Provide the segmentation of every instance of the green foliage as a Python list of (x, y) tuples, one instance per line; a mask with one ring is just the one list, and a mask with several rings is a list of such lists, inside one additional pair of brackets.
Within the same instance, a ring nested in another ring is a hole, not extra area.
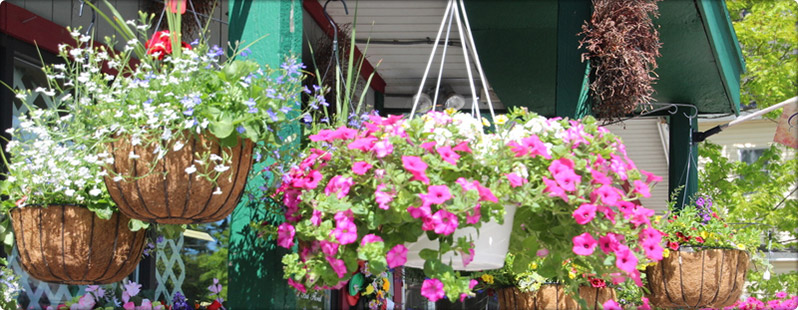
[(16, 297), (20, 290), (20, 288), (18, 283), (19, 277), (13, 273), (11, 269), (7, 268), (7, 263), (4, 258), (0, 258), (0, 309), (17, 309)]
[[(775, 104), (792, 97), (798, 92), (798, 54), (794, 53), (798, 44), (798, 26), (796, 22), (798, 18), (798, 5), (795, 1), (779, 0), (727, 0), (726, 4), (729, 10), (738, 39), (741, 45), (747, 69), (743, 77), (741, 100), (743, 104), (754, 103), (761, 109)], [(776, 112), (772, 112), (770, 116), (777, 116)]]

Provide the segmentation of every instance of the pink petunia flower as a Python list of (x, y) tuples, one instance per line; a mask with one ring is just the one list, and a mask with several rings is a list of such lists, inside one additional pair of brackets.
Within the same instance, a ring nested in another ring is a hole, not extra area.
[(646, 176), (646, 182), (650, 184), (650, 183), (659, 182), (663, 180), (662, 177), (656, 175), (650, 172), (640, 169), (639, 172), (645, 176)]
[(347, 269), (344, 261), (330, 256), (325, 256), (326, 259), (331, 266), (333, 270), (338, 276), (339, 278), (343, 278), (346, 274), (347, 273)]
[(552, 161), (548, 168), (549, 172), (553, 175), (556, 175), (565, 172), (569, 172), (573, 173), (574, 166), (574, 162), (570, 159), (566, 158), (561, 158), (556, 160)]
[(293, 246), (294, 242), (293, 240), (295, 235), (295, 228), (291, 224), (287, 223), (283, 223), (278, 226), (277, 235), (278, 233), (277, 241), (278, 245), (283, 247), (289, 249)]
[(437, 147), (436, 151), (441, 157), (443, 160), (451, 164), (456, 166), (457, 164), (457, 160), (461, 157), (457, 153), (452, 150), (451, 147), (447, 146)]
[(645, 251), (646, 257), (652, 260), (657, 261), (662, 260), (663, 256), (663, 249), (661, 245), (660, 246), (661, 241), (653, 239), (648, 239), (643, 241), (641, 245)]
[(350, 209), (346, 209), (348, 210), (337, 212), (334, 216), (334, 220), (338, 223), (342, 222), (343, 221), (353, 221), (354, 219), (354, 214), (352, 210)]
[(356, 150), (360, 150), (364, 152), (366, 152), (373, 148), (373, 147), (377, 140), (377, 138), (369, 137), (365, 137), (367, 138), (360, 138), (355, 140), (347, 145), (348, 149)]
[(514, 173), (508, 173), (510, 174), (506, 174), (506, 176), (510, 184), (513, 188), (521, 186), (524, 184), (528, 183), (527, 179), (521, 177)]
[(458, 225), (458, 217), (454, 214), (447, 211), (445, 209), (441, 209), (433, 214), (432, 219), (434, 227), (434, 232), (438, 234), (446, 235), (450, 235), (457, 229)]
[(620, 245), (615, 252), (616, 258), (616, 267), (630, 274), (634, 272), (638, 263), (638, 259), (630, 249), (624, 245)]
[(652, 309), (649, 303), (649, 299), (645, 297), (641, 297), (642, 305), (639, 306), (638, 305), (637, 310), (652, 310)]
[(533, 158), (539, 155), (547, 159), (551, 159), (551, 156), (547, 147), (539, 138), (537, 135), (532, 135), (532, 136), (522, 139), (522, 144), (529, 149), (529, 156)]
[(361, 240), (361, 246), (363, 246), (368, 243), (380, 242), (384, 242), (382, 238), (376, 235), (372, 234), (366, 234)]
[(651, 196), (648, 184), (644, 183), (645, 182), (638, 180), (636, 180), (632, 183), (634, 183), (634, 191), (646, 198), (652, 197)]
[(580, 207), (575, 210), (572, 215), (577, 223), (581, 225), (584, 225), (590, 222), (595, 217), (596, 213), (596, 206), (592, 204), (584, 203)]
[(479, 194), (480, 200), (481, 201), (488, 201), (492, 202), (497, 203), (498, 201), (497, 197), (495, 196), (489, 188), (483, 186), (477, 181), (473, 181), (473, 182), (476, 187)]
[(358, 161), (353, 164), (352, 169), (353, 173), (357, 174), (358, 175), (364, 175), (367, 171), (373, 167), (372, 165), (364, 161)]
[(470, 190), (476, 190), (477, 188), (474, 182), (469, 181), (462, 177), (459, 177), (456, 181), (457, 184), (461, 185), (463, 192), (466, 192)]
[(549, 250), (544, 248), (543, 249), (539, 249), (536, 253), (537, 256), (540, 257), (544, 257), (548, 255), (549, 254)]
[(343, 126), (341, 126), (334, 131), (330, 133), (328, 139), (335, 140), (339, 139), (342, 140), (350, 140), (354, 139), (357, 135), (357, 130)]
[(321, 211), (317, 210), (313, 210), (312, 215), (310, 220), (313, 225), (318, 226), (321, 224), (322, 220), (323, 213)]
[(357, 237), (357, 226), (350, 220), (343, 220), (337, 222), (336, 227), (333, 231), (332, 234), (339, 242), (342, 245), (350, 244), (356, 241)]
[(421, 290), (421, 295), (425, 297), (432, 302), (435, 302), (440, 299), (444, 297), (444, 285), (440, 280), (432, 278), (434, 279), (424, 279)]
[(461, 251), (459, 251), (464, 268), (465, 267), (473, 261), (475, 254), (473, 243), (471, 249), (470, 247), (468, 253)]
[(642, 287), (643, 285), (641, 277), (641, 273), (640, 271), (635, 269), (633, 272), (629, 273), (628, 272), (629, 277), (633, 280), (638, 287)]
[(329, 256), (335, 256), (338, 252), (339, 248), (339, 244), (334, 242), (323, 240), (319, 242), (321, 249), (323, 253)]
[(512, 142), (507, 143), (507, 145), (514, 154), (515, 157), (520, 157), (524, 156), (529, 153), (530, 150), (528, 146), (520, 144), (514, 141), (510, 141)]
[(660, 231), (654, 228), (649, 227), (644, 229), (643, 229), (640, 236), (643, 241), (649, 240), (653, 240), (653, 242), (655, 242), (660, 243), (662, 239), (663, 235), (664, 234)]
[(459, 143), (456, 146), (452, 148), (453, 151), (469, 153), (471, 153), (473, 152), (471, 148), (469, 146), (467, 141), (463, 141)]
[(599, 237), (599, 246), (604, 254), (614, 253), (618, 249), (621, 244), (617, 234), (611, 233), (607, 233), (607, 235)]
[(408, 213), (409, 213), (414, 219), (431, 217), (431, 209), (429, 205), (424, 204), (424, 205), (418, 207), (414, 207), (412, 206), (407, 208)]
[(398, 244), (388, 251), (386, 255), (386, 260), (388, 264), (388, 268), (394, 268), (399, 266), (403, 266), (407, 260), (407, 255), (408, 249), (402, 244)]
[(303, 293), (306, 293), (307, 291), (304, 285), (300, 283), (295, 281), (291, 278), (289, 276), (288, 283), (289, 285), (293, 287), (297, 290)]
[(481, 210), (481, 204), (477, 204), (472, 211), (466, 211), (466, 223), (469, 224), (475, 224), (479, 222), (481, 217), (481, 213), (480, 208)]
[(574, 245), (572, 250), (575, 254), (580, 255), (586, 256), (588, 255), (592, 255), (597, 244), (597, 242), (590, 233), (585, 232), (583, 234), (573, 237), (572, 241)]
[(606, 310), (623, 310), (621, 306), (618, 303), (611, 299), (608, 299), (603, 305), (603, 309)]
[(591, 197), (594, 203), (598, 203), (600, 201), (604, 204), (608, 206), (615, 206), (620, 196), (617, 189), (609, 185), (603, 185), (591, 193)]
[[(469, 282), (469, 290), (472, 290), (478, 283), (478, 281), (474, 279), (471, 279)], [(464, 293), (461, 293), (460, 298), (461, 299), (459, 299), (461, 303), (468, 297), (468, 294)]]
[(378, 207), (385, 210), (389, 209), (389, 203), (393, 200), (395, 193), (391, 192), (392, 193), (384, 192), (383, 190), (388, 187), (384, 184), (377, 185), (375, 192), (375, 200), (378, 204)]
[(326, 129), (322, 129), (317, 133), (309, 136), (309, 139), (314, 142), (322, 141), (326, 141), (328, 142), (332, 140), (330, 137), (333, 131), (334, 130)]
[(393, 145), (386, 139), (387, 140), (382, 140), (374, 144), (373, 148), (372, 149), (374, 152), (377, 158), (382, 158), (392, 153), (393, 153)]
[(556, 181), (543, 177), (544, 185), (545, 183), (546, 187), (543, 192), (544, 193), (549, 193), (550, 198), (551, 197), (559, 197), (563, 199), (564, 201), (568, 202), (568, 196), (566, 192), (560, 187), (558, 185)]
[(318, 186), (319, 182), (323, 179), (323, 175), (317, 170), (311, 170), (305, 178), (305, 182), (303, 187), (306, 189), (314, 189)]
[(425, 205), (442, 204), (452, 198), (452, 196), (448, 186), (444, 185), (433, 185), (428, 187), (428, 194), (419, 194), (422, 201)]
[(414, 176), (409, 180), (412, 181), (419, 181), (426, 185), (428, 185), (430, 182), (429, 178), (428, 178), (424, 172), (412, 172), (410, 173)]
[(606, 176), (606, 174), (594, 169), (590, 169), (591, 177), (591, 183), (593, 184), (597, 184), (610, 185), (612, 182), (610, 178)]
[(650, 225), (650, 217), (654, 216), (655, 211), (641, 206), (638, 206), (634, 211), (630, 221), (633, 224), (637, 227), (643, 224)]
[(341, 199), (348, 195), (350, 188), (353, 184), (353, 179), (350, 177), (345, 177), (340, 175), (336, 175), (330, 180), (325, 189), (324, 193), (328, 196), (333, 193), (337, 193), (336, 198)]
[(419, 146), (422, 148), (426, 150), (431, 153), (431, 151), (432, 153), (437, 142), (433, 141), (430, 141), (423, 143)]

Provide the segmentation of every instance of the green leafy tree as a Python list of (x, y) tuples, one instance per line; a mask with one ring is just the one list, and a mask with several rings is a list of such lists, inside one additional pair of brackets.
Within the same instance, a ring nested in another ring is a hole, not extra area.
[[(755, 103), (757, 108), (764, 108), (793, 97), (798, 91), (798, 22), (798, 5), (797, 1), (779, 0), (727, 0), (726, 3), (746, 62), (747, 72), (743, 75), (742, 95), (742, 103), (747, 104)], [(773, 116), (779, 115), (774, 112)]]

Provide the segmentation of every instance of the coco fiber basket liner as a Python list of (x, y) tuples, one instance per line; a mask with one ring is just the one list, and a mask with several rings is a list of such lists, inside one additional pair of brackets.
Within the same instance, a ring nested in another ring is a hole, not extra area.
[[(543, 285), (537, 291), (531, 292), (521, 292), (518, 288), (512, 287), (504, 288), (497, 290), (500, 309), (505, 310), (555, 310), (580, 309), (578, 302), (566, 294), (563, 287), (559, 285)], [(589, 308), (587, 309), (603, 309), (603, 303), (610, 299), (617, 300), (615, 290), (610, 288), (598, 288), (583, 286), (579, 288), (580, 297), (585, 300)]]
[(746, 274), (749, 264), (749, 257), (746, 252), (732, 249), (707, 249), (694, 252), (675, 251), (655, 265), (646, 268), (648, 287), (651, 294), (647, 296), (652, 304), (664, 308), (721, 308), (732, 305), (742, 293)]
[[(225, 218), (234, 210), (244, 190), (248, 175), (253, 163), (253, 143), (248, 139), (229, 149), (232, 162), (229, 169), (220, 174), (216, 186), (202, 177), (186, 173), (185, 169), (195, 163), (197, 154), (221, 154), (222, 148), (217, 140), (206, 135), (196, 135), (188, 134), (188, 139), (180, 150), (168, 152), (164, 158), (156, 162), (155, 146), (131, 145), (130, 140), (123, 138), (109, 145), (114, 161), (108, 168), (114, 172), (105, 177), (105, 183), (112, 198), (122, 213), (134, 219), (163, 224), (185, 224), (214, 222)], [(117, 174), (133, 177), (115, 182), (112, 177)], [(138, 159), (129, 158), (131, 152), (140, 155)], [(217, 186), (223, 192), (219, 195), (214, 195)], [(153, 168), (147, 163), (155, 163)]]
[(31, 206), (13, 209), (10, 213), (15, 234), (15, 240), (19, 254), (18, 258), (21, 266), (33, 277), (41, 281), (74, 285), (106, 284), (120, 281), (134, 271), (141, 258), (145, 243), (146, 230), (133, 232), (128, 229), (129, 218), (116, 212), (109, 220), (102, 220), (84, 206), (57, 205), (45, 207)]

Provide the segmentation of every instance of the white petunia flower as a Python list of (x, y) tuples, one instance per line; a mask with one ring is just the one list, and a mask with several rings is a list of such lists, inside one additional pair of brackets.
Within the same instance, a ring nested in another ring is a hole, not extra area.
[(70, 189), (65, 190), (64, 194), (70, 197), (72, 197), (73, 196), (75, 192), (74, 190), (70, 188)]
[(102, 192), (101, 190), (95, 187), (96, 188), (94, 188), (88, 192), (90, 193), (89, 194), (93, 196), (97, 196), (101, 194)]

